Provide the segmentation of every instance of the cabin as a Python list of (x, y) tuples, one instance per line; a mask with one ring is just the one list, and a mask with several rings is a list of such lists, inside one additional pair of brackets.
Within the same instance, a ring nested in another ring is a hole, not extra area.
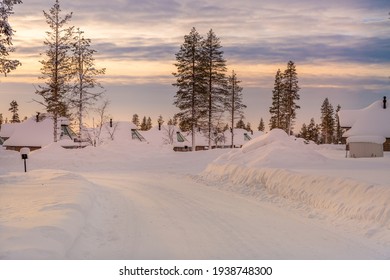
[(105, 123), (101, 127), (97, 127), (93, 129), (85, 129), (83, 132), (83, 138), (87, 140), (94, 145), (98, 145), (112, 141), (117, 142), (126, 142), (130, 141), (143, 142), (148, 143), (147, 139), (144, 137), (143, 133), (138, 130), (136, 125), (130, 122), (124, 121), (113, 121), (111, 118), (110, 121)]
[(357, 158), (362, 157), (383, 157), (383, 151), (390, 151), (390, 110), (387, 105), (386, 96), (382, 100), (378, 100), (365, 108), (358, 110), (340, 110), (339, 113), (340, 125), (345, 131), (343, 137), (347, 144), (347, 150), (349, 150), (349, 156)]
[(147, 131), (142, 132), (152, 145), (156, 145), (161, 147), (166, 146), (172, 146), (173, 150), (180, 152), (190, 151), (191, 147), (190, 142), (184, 134), (179, 128), (173, 125), (164, 125), (160, 124)]
[[(6, 129), (7, 139), (4, 141), (3, 146), (8, 150), (20, 151), (20, 149), (26, 147), (30, 149), (31, 151), (39, 149), (54, 142), (54, 137), (53, 132), (54, 122), (51, 116), (47, 114), (42, 114), (39, 116), (30, 118), (23, 122), (16, 124), (18, 125), (12, 124), (12, 128)], [(63, 148), (78, 148), (80, 145), (74, 142), (76, 135), (69, 127), (69, 121), (67, 118), (59, 117), (57, 124), (57, 129), (58, 141)]]

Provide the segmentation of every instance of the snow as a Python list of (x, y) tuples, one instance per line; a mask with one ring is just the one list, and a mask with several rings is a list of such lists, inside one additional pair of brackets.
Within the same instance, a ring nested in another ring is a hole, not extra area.
[(386, 142), (386, 138), (382, 136), (366, 135), (368, 136), (351, 136), (347, 138), (347, 143), (369, 143), (382, 144)]
[(375, 102), (367, 107), (360, 110), (347, 110), (339, 112), (341, 126), (352, 127), (342, 135), (346, 137), (353, 136), (370, 135), (377, 136), (381, 136), (390, 138), (390, 125), (389, 121), (390, 115), (390, 108), (383, 109), (383, 102), (380, 100)]
[(9, 138), (11, 136), (15, 129), (19, 124), (20, 123), (5, 123), (1, 125), (0, 133), (0, 137), (3, 138)]
[(251, 140), (240, 149), (219, 149), (198, 152), (176, 153), (168, 146), (153, 143), (152, 139), (161, 139), (159, 134), (144, 136), (149, 143), (132, 140), (128, 124), (118, 124), (114, 140), (107, 139), (101, 146), (70, 150), (61, 148), (60, 143), (53, 143), (30, 153), (27, 162), (28, 173), (24, 173), (23, 164), (19, 153), (0, 149), (0, 259), (388, 259), (390, 255), (390, 173), (390, 155), (377, 159), (345, 159), (345, 146), (304, 144), (300, 139), (288, 136), (280, 130), (275, 130)]
[[(32, 117), (14, 127), (9, 139), (8, 139), (2, 144), (5, 146), (14, 146), (21, 147), (25, 146), (34, 147), (42, 147), (47, 145), (53, 142), (53, 119), (49, 117), (45, 118), (37, 123), (35, 117)], [(64, 124), (68, 125), (68, 120), (64, 118), (58, 118), (58, 125)]]

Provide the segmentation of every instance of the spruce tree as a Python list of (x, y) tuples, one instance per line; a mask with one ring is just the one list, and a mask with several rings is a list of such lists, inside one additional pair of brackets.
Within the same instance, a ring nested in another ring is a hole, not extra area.
[(153, 126), (152, 123), (151, 117), (148, 117), (147, 121), (146, 122), (146, 130), (150, 130), (152, 127)]
[(163, 119), (162, 115), (159, 115), (157, 122), (157, 123), (162, 125), (164, 123), (164, 119)]
[(223, 57), (222, 47), (219, 39), (211, 29), (208, 33), (202, 45), (203, 58), (202, 62), (206, 77), (207, 93), (207, 115), (206, 128), (208, 139), (209, 149), (211, 149), (212, 131), (216, 123), (213, 122), (216, 116), (217, 115), (222, 113), (224, 109), (224, 100), (227, 94), (226, 85), (226, 61)]
[(72, 76), (71, 63), (71, 58), (68, 53), (71, 47), (71, 42), (73, 30), (73, 27), (66, 27), (72, 16), (72, 13), (62, 16), (59, 1), (56, 0), (52, 8), (47, 12), (43, 12), (51, 31), (46, 32), (47, 37), (44, 43), (47, 47), (46, 53), (46, 60), (40, 61), (42, 65), (41, 71), (42, 75), (40, 78), (46, 80), (44, 85), (39, 85), (36, 94), (40, 95), (44, 101), (42, 102), (36, 101), (44, 106), (45, 106), (47, 112), (51, 114), (53, 118), (54, 124), (53, 130), (54, 142), (57, 142), (58, 138), (58, 133), (57, 128), (58, 118), (62, 116), (69, 116), (69, 107), (67, 103), (68, 94), (70, 90), (69, 82)]
[(12, 114), (12, 116), (10, 122), (11, 123), (20, 123), (20, 121), (18, 111), (19, 110), (18, 107), (18, 103), (14, 100), (10, 103), (10, 107), (9, 110)]
[(293, 61), (289, 61), (287, 65), (287, 69), (284, 71), (282, 80), (283, 84), (283, 93), (282, 98), (284, 118), (284, 129), (288, 135), (291, 135), (294, 121), (296, 117), (296, 110), (300, 108), (295, 102), (300, 99), (299, 92), (300, 88), (298, 85), (298, 78), (296, 69), (295, 65)]
[(258, 131), (260, 131), (264, 132), (265, 128), (264, 122), (262, 117), (260, 120), (260, 122), (258, 127)]
[(147, 121), (146, 116), (144, 116), (140, 126), (140, 130), (145, 131), (147, 130)]
[[(246, 129), (246, 127), (244, 122), (242, 118), (236, 123), (236, 124), (235, 128), (240, 129)], [(232, 134), (234, 134), (233, 132)]]
[(3, 115), (4, 114), (0, 113), (0, 130), (1, 128), (1, 127), (4, 121), (3, 119)]
[(335, 127), (334, 114), (334, 110), (327, 97), (325, 99), (321, 107), (321, 130), (323, 141), (323, 143), (328, 144), (332, 143), (333, 141), (334, 131)]
[(307, 127), (307, 140), (314, 141), (312, 142), (318, 143), (319, 141), (319, 127), (315, 122), (314, 118), (311, 118), (309, 125)]
[(14, 31), (9, 23), (9, 17), (13, 12), (13, 6), (16, 4), (20, 4), (23, 2), (20, 0), (4, 0), (0, 2), (0, 74), (4, 74), (4, 77), (13, 70), (15, 70), (21, 63), (17, 60), (12, 60), (7, 58), (11, 52), (14, 52), (14, 48), (12, 46), (12, 38)]
[(181, 111), (177, 114), (185, 128), (190, 127), (192, 138), (192, 151), (195, 151), (195, 139), (196, 127), (199, 123), (199, 121), (206, 113), (204, 104), (207, 99), (206, 90), (204, 65), (203, 60), (202, 37), (193, 27), (190, 34), (184, 36), (184, 42), (176, 56), (176, 64), (177, 72), (172, 74), (176, 77), (176, 82), (172, 85), (178, 88), (178, 89), (174, 98), (174, 105), (178, 107)]
[(342, 139), (342, 130), (340, 125), (340, 121), (338, 113), (340, 111), (341, 107), (340, 105), (337, 105), (335, 113), (336, 130), (336, 143), (341, 143)]
[(272, 105), (269, 110), (271, 116), (269, 124), (270, 130), (277, 128), (284, 129), (285, 127), (284, 121), (285, 123), (285, 121), (283, 117), (284, 115), (283, 96), (284, 92), (283, 83), (283, 75), (279, 68), (275, 76), (274, 88), (272, 92)]
[(307, 129), (307, 127), (305, 123), (303, 123), (301, 129), (301, 131), (299, 131), (299, 137), (305, 139), (305, 140), (309, 140), (309, 135)]
[(225, 101), (225, 107), (228, 112), (230, 116), (230, 125), (232, 129), (231, 141), (232, 149), (234, 146), (234, 124), (236, 119), (240, 118), (240, 128), (245, 127), (243, 120), (244, 114), (244, 110), (247, 106), (243, 104), (243, 100), (242, 92), (243, 88), (240, 85), (241, 81), (237, 77), (235, 71), (233, 70), (231, 75), (228, 77), (227, 90), (227, 95)]
[(136, 125), (137, 128), (139, 128), (140, 124), (140, 122), (138, 114), (134, 114), (132, 118), (132, 123)]
[(97, 80), (97, 76), (105, 74), (105, 69), (99, 69), (95, 68), (95, 63), (94, 54), (97, 52), (91, 48), (91, 39), (86, 39), (83, 35), (84, 32), (79, 29), (77, 29), (71, 49), (72, 57), (73, 84), (70, 98), (70, 102), (73, 108), (75, 108), (79, 127), (79, 138), (81, 134), (83, 122), (83, 118), (88, 110), (101, 98), (104, 92), (101, 84)]
[(247, 124), (245, 128), (245, 130), (247, 130), (249, 132), (253, 131), (252, 130), (250, 122), (247, 122)]

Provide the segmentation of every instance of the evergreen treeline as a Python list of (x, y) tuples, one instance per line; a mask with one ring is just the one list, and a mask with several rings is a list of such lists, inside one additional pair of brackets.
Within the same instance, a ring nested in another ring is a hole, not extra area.
[(335, 111), (328, 98), (325, 98), (321, 106), (321, 124), (316, 124), (313, 117), (311, 120), (309, 125), (303, 124), (299, 133), (299, 136), (309, 141), (313, 141), (319, 144), (324, 144), (341, 143), (342, 139), (342, 132), (339, 121), (338, 113), (342, 107), (338, 104)]
[[(146, 118), (146, 116), (143, 117), (142, 122), (140, 121), (139, 116), (138, 114), (134, 114), (132, 118), (132, 123), (135, 124), (137, 128), (143, 131), (146, 131), (151, 129), (153, 125), (152, 126), (152, 121), (151, 117)], [(158, 120), (158, 122), (163, 122), (162, 117), (161, 115)]]
[(172, 85), (178, 88), (174, 100), (174, 105), (178, 107), (180, 111), (176, 116), (181, 129), (185, 131), (190, 131), (192, 136), (192, 149), (194, 152), (196, 146), (195, 137), (197, 131), (203, 130), (207, 136), (209, 147), (219, 131), (225, 129), (226, 125), (223, 118), (225, 113), (230, 114), (231, 126), (232, 130), (235, 119), (243, 118), (243, 113), (242, 109), (246, 107), (242, 103), (242, 89), (239, 85), (239, 81), (234, 71), (230, 77), (226, 76), (227, 69), (220, 40), (216, 35), (212, 29), (207, 33), (206, 38), (202, 37), (194, 27), (189, 34), (184, 36), (184, 43), (180, 46), (180, 50), (176, 55), (176, 64), (177, 72), (173, 73), (177, 81)]
[(287, 134), (291, 135), (293, 127), (294, 121), (296, 118), (296, 110), (300, 108), (295, 102), (300, 99), (299, 92), (300, 88), (298, 85), (298, 78), (295, 63), (292, 61), (288, 61), (287, 68), (283, 73), (279, 68), (275, 76), (274, 88), (272, 92), (272, 104), (269, 110), (271, 116), (269, 124), (270, 130), (277, 128), (283, 129)]

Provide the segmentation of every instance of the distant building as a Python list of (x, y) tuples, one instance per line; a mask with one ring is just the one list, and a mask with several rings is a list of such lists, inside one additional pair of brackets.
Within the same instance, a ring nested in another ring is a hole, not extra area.
[[(26, 147), (33, 151), (41, 148), (54, 142), (53, 138), (53, 119), (48, 115), (41, 114), (41, 117), (33, 117), (21, 123), (16, 124), (12, 124), (9, 126), (2, 127), (2, 134), (6, 139), (3, 144), (6, 149), (11, 150), (20, 151), (21, 148)], [(76, 135), (69, 127), (69, 120), (66, 118), (59, 118), (58, 121), (57, 130), (59, 139), (58, 140), (64, 148), (69, 148), (78, 147), (78, 144), (75, 144), (74, 140)]]
[(390, 109), (388, 109), (386, 97), (381, 100), (377, 101), (365, 108), (358, 110), (340, 110), (339, 113), (340, 124), (341, 128), (345, 129), (343, 136), (347, 143), (350, 157), (383, 157), (383, 151), (390, 151)]

